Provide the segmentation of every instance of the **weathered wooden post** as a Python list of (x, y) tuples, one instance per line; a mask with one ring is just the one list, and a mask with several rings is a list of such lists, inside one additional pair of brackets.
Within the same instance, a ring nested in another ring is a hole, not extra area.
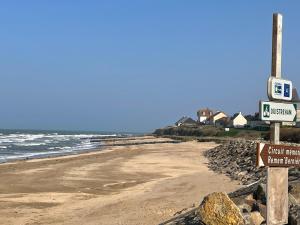
[(270, 144), (262, 143), (258, 143), (257, 154), (257, 166), (267, 166), (267, 225), (282, 225), (288, 223), (288, 167), (300, 167), (300, 146), (280, 145), (280, 128), (281, 122), (295, 122), (297, 118), (297, 106), (292, 101), (292, 81), (281, 79), (281, 62), (282, 40), (282, 15), (275, 13), (273, 17), (272, 56), (272, 63), (271, 76), (268, 81), (268, 96), (270, 101), (260, 101), (260, 118), (264, 121), (270, 121), (271, 125), (270, 136)]
[[(288, 223), (288, 168), (274, 167), (268, 167), (267, 170), (267, 225), (279, 225)], [(282, 15), (277, 13), (273, 15), (273, 23), (272, 46), (272, 55), (271, 76), (281, 79), (281, 68), (282, 46)], [(271, 144), (280, 144), (280, 122), (271, 122), (270, 138)]]

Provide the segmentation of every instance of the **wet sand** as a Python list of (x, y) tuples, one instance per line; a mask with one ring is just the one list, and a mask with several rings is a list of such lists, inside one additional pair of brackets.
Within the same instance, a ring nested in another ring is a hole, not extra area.
[(207, 160), (201, 153), (217, 145), (213, 143), (183, 142), (178, 144), (166, 143), (110, 147), (102, 151), (46, 159), (38, 159), (2, 164), (0, 166), (0, 225), (43, 225), (47, 224), (56, 225), (60, 224), (69, 225), (146, 225), (157, 224), (172, 217), (177, 212), (185, 208), (190, 208), (198, 204), (204, 196), (211, 192), (218, 191), (233, 191), (239, 187), (238, 183), (223, 175), (214, 173), (207, 168)]

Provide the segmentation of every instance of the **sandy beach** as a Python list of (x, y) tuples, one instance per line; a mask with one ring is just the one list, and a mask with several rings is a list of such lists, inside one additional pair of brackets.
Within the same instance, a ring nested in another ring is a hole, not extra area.
[(0, 225), (43, 225), (47, 224), (56, 225), (60, 224), (71, 225), (146, 225), (157, 224), (171, 218), (175, 213), (185, 208), (189, 209), (198, 204), (206, 194), (216, 191), (232, 191), (240, 187), (238, 183), (223, 175), (214, 173), (207, 168), (207, 159), (201, 154), (205, 151), (216, 146), (215, 143), (184, 142), (179, 144), (169, 143), (164, 143), (108, 147), (104, 150), (76, 155), (44, 159), (38, 159), (1, 164), (0, 169)]

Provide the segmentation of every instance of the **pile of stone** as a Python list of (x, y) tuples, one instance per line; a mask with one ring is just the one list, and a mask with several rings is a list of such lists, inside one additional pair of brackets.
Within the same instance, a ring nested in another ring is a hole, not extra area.
[(265, 177), (265, 170), (256, 167), (256, 141), (237, 140), (233, 140), (218, 146), (217, 147), (206, 152), (205, 155), (209, 160), (209, 168), (213, 170), (227, 175), (236, 180), (240, 180), (244, 184), (249, 184), (259, 180)]
[[(199, 206), (192, 210), (163, 223), (160, 225), (262, 225), (266, 224), (266, 184), (258, 182), (228, 194), (224, 193), (212, 193), (205, 197), (201, 204)], [(300, 181), (294, 181), (289, 183), (289, 219), (288, 224), (295, 225), (300, 225), (300, 208), (299, 204), (300, 200)]]

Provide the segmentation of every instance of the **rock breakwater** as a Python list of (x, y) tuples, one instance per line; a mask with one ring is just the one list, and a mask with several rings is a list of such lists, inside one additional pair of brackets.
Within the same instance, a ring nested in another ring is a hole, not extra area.
[(218, 172), (223, 173), (236, 180), (240, 180), (244, 184), (249, 184), (254, 182), (265, 178), (266, 173), (264, 169), (256, 167), (256, 141), (237, 140), (239, 141), (234, 140), (223, 144), (216, 147), (206, 152), (205, 155), (209, 160), (209, 168), (213, 170)]

